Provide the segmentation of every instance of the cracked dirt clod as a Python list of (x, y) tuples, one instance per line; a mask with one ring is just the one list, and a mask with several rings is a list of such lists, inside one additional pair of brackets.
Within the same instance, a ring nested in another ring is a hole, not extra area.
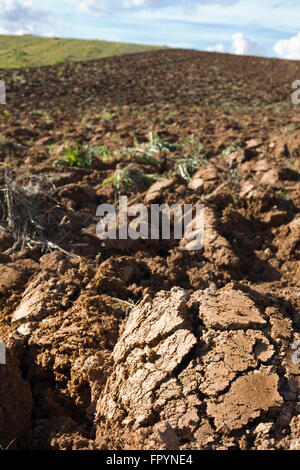
[(247, 329), (253, 327), (266, 325), (266, 321), (262, 316), (258, 309), (250, 298), (241, 292), (228, 287), (226, 287), (218, 291), (215, 295), (206, 294), (202, 300), (199, 314), (203, 320), (206, 327), (210, 328), (223, 330), (234, 329)]
[[(114, 358), (115, 362), (120, 362), (124, 357), (124, 355), (132, 349), (136, 342), (139, 345), (141, 341), (148, 345), (161, 339), (161, 337), (169, 334), (184, 324), (185, 320), (183, 315), (184, 307), (187, 297), (186, 293), (181, 289), (174, 288), (169, 295), (163, 292), (152, 303), (149, 299), (144, 299), (142, 306), (132, 312), (133, 320), (130, 322), (130, 317), (122, 334), (114, 350)], [(168, 298), (168, 307), (166, 310), (166, 300)], [(136, 337), (141, 339), (137, 341)]]
[[(213, 260), (216, 264), (220, 265), (229, 266), (238, 266), (238, 260), (232, 250), (229, 242), (219, 233), (218, 228), (218, 221), (216, 215), (212, 209), (208, 207), (204, 207), (204, 226), (205, 230), (204, 235), (204, 247), (204, 254), (206, 258)], [(184, 236), (179, 245), (182, 248), (186, 247), (194, 242), (194, 240), (189, 240), (186, 238)], [(196, 236), (195, 225), (194, 223), (193, 227), (194, 233), (194, 237)]]
[(182, 289), (174, 288), (170, 293), (162, 292), (152, 302), (146, 299), (143, 304), (132, 310), (124, 330), (114, 350), (113, 355), (115, 365), (113, 373), (109, 379), (105, 390), (98, 403), (98, 419), (106, 418), (128, 423), (145, 424), (153, 419), (153, 406), (155, 398), (154, 394), (159, 388), (174, 372), (196, 343), (196, 339), (191, 330), (191, 325), (187, 317), (187, 310), (185, 306), (187, 295)]
[[(113, 362), (112, 372), (97, 404), (97, 416), (98, 432), (111, 422), (118, 423), (119, 427), (137, 430), (147, 425), (155, 435), (154, 426), (168, 422), (180, 441), (199, 439), (199, 444), (204, 448), (217, 447), (218, 433), (231, 435), (261, 417), (270, 416), (283, 405), (283, 398), (279, 392), (279, 374), (273, 359), (275, 352), (273, 340), (263, 331), (267, 324), (254, 300), (256, 294), (252, 292), (253, 299), (247, 294), (229, 286), (216, 292), (206, 291), (197, 291), (191, 296), (180, 288), (174, 288), (169, 292), (162, 291), (152, 300), (146, 299), (131, 312), (112, 354)], [(226, 438), (221, 446), (234, 446), (234, 437), (227, 442)], [(210, 430), (206, 418), (213, 419), (215, 429)], [(218, 299), (227, 299), (221, 311)], [(197, 321), (195, 301), (201, 314)], [(204, 318), (204, 326), (200, 326), (200, 318)], [(273, 311), (269, 307), (268, 316)], [(227, 331), (222, 331), (227, 324)], [(193, 313), (190, 309), (193, 304)]]
[(238, 373), (247, 371), (250, 367), (254, 368), (260, 363), (266, 362), (274, 355), (274, 349), (266, 337), (260, 331), (250, 330), (246, 332), (240, 330), (236, 331), (216, 333), (212, 338), (211, 331), (208, 332), (208, 342), (209, 340), (208, 350), (202, 357), (204, 365), (204, 375), (200, 387), (201, 392), (209, 396), (217, 394), (225, 390)]
[[(31, 280), (16, 311), (38, 292), (47, 292), (48, 303), (37, 302), (14, 322), (17, 337), (27, 345), (25, 363), (28, 368), (27, 376), (40, 409), (47, 417), (42, 426), (57, 429), (52, 445), (58, 445), (61, 436), (61, 446), (68, 446), (63, 433), (70, 433), (72, 445), (88, 448), (100, 448), (104, 445), (128, 448), (132, 445), (141, 448), (181, 448), (187, 443), (192, 448), (229, 448), (239, 445), (233, 432), (257, 426), (257, 419), (278, 419), (279, 423), (288, 423), (293, 414), (284, 408), (280, 414), (284, 393), (279, 388), (279, 379), (285, 367), (290, 396), (296, 397), (298, 387), (296, 378), (300, 367), (292, 368), (279, 358), (286, 354), (285, 338), (291, 337), (292, 323), (286, 317), (286, 311), (278, 304), (272, 307), (264, 297), (266, 307), (262, 307), (260, 294), (252, 290), (251, 295), (232, 284), (220, 289), (197, 290), (191, 294), (180, 287), (160, 292), (152, 299), (148, 295), (132, 310), (119, 331), (118, 320), (110, 316), (110, 312), (116, 312), (117, 305), (122, 316), (123, 302), (109, 306), (113, 299), (102, 292), (103, 286), (96, 282), (100, 275), (84, 265), (79, 268), (67, 264), (58, 278), (51, 270), (52, 255), (44, 261), (44, 270)], [(86, 440), (84, 432), (65, 416), (65, 406), (73, 418), (74, 405), (80, 414), (85, 410), (87, 422), (95, 420), (96, 440)], [(62, 400), (43, 379), (46, 369), (60, 384)], [(90, 287), (84, 293), (74, 287), (83, 282)], [(270, 430), (270, 445), (274, 445), (275, 424), (274, 431)], [(286, 330), (278, 333), (278, 326), (282, 322)], [(57, 306), (57, 295), (64, 296)], [(59, 305), (65, 305), (65, 310), (61, 313)], [(120, 441), (120, 428), (124, 436)], [(102, 333), (106, 327), (106, 339)], [(99, 329), (99, 318), (103, 323)], [(37, 425), (35, 435), (40, 431)], [(127, 438), (132, 433), (132, 441)], [(85, 330), (90, 334), (83, 336)]]
[(15, 311), (12, 317), (12, 322), (25, 322), (28, 318), (32, 319), (35, 318), (38, 320), (42, 319), (45, 313), (44, 296), (46, 287), (46, 294), (51, 294), (51, 288), (49, 289), (47, 284), (49, 276), (46, 277), (42, 275), (37, 278), (34, 283), (30, 283), (28, 287), (25, 291), (18, 307)]
[(279, 378), (277, 374), (272, 373), (270, 369), (261, 370), (250, 372), (250, 373), (240, 377), (235, 381), (221, 403), (208, 403), (207, 410), (208, 415), (214, 418), (214, 422), (218, 431), (230, 431), (240, 429), (248, 423), (258, 417), (264, 412), (266, 412), (273, 408), (280, 407), (284, 401), (278, 392), (278, 384)]

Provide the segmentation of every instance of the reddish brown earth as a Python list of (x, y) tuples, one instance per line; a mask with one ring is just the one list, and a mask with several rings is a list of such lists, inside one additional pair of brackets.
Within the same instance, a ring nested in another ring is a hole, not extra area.
[[(300, 63), (179, 50), (168, 50), (30, 70), (1, 71), (0, 78), (7, 83), (7, 105), (1, 108), (0, 133), (5, 141), (0, 150), (0, 337), (7, 345), (7, 365), (0, 365), (0, 444), (6, 446), (12, 439), (18, 449), (300, 449), (300, 366), (293, 362), (293, 342), (300, 339), (300, 127), (299, 108), (291, 103), (291, 83), (300, 77)], [(184, 251), (186, 240), (100, 241), (96, 235), (96, 207), (103, 202), (114, 204), (118, 193), (111, 184), (101, 184), (106, 178), (127, 165), (164, 178), (150, 187), (128, 188), (129, 203), (205, 203), (205, 244), (201, 251)], [(75, 141), (92, 146), (107, 145), (111, 151), (124, 150), (105, 160), (96, 156), (90, 168), (53, 166), (54, 160), (61, 157), (65, 146)], [(183, 143), (180, 150), (157, 152), (151, 161), (126, 149), (148, 141), (150, 131), (156, 132), (163, 141)], [(190, 158), (197, 152), (204, 162), (189, 181), (175, 174), (177, 159)], [(240, 147), (226, 156), (223, 150), (235, 143)], [(200, 143), (205, 147), (205, 159), (199, 149)]]

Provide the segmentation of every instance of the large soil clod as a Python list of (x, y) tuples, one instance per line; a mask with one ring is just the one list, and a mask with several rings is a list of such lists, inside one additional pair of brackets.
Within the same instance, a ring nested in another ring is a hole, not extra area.
[[(169, 292), (161, 291), (153, 301), (145, 299), (142, 304), (132, 310), (113, 352), (113, 370), (98, 401), (96, 419), (100, 436), (103, 436), (103, 425), (115, 430), (124, 428), (124, 446), (129, 445), (125, 439), (131, 428), (136, 433), (153, 429), (144, 445), (153, 445), (153, 432), (167, 426), (176, 438), (176, 447), (189, 444), (193, 448), (219, 448), (230, 438), (233, 445), (237, 445), (243, 438), (249, 441), (254, 440), (257, 424), (271, 421), (275, 439), (276, 433), (281, 427), (281, 415), (291, 404), (283, 398), (288, 396), (290, 373), (281, 362), (286, 353), (286, 346), (277, 344), (278, 333), (269, 329), (273, 316), (284, 321), (285, 312), (275, 311), (262, 308), (258, 294), (254, 303), (255, 292), (248, 294), (235, 288), (228, 287), (216, 292), (206, 292), (196, 291), (191, 297), (182, 289), (174, 288)], [(209, 422), (210, 438), (205, 442), (197, 437), (204, 425), (208, 427)]]

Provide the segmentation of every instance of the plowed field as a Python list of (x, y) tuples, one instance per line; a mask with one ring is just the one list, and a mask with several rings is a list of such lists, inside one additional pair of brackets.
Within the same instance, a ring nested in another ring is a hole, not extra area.
[[(15, 71), (0, 71), (7, 88), (7, 104), (0, 107), (0, 337), (7, 347), (7, 364), (0, 366), (0, 444), (6, 446), (12, 439), (17, 449), (300, 449), (300, 369), (296, 343), (300, 338), (300, 107), (291, 103), (292, 82), (300, 77), (300, 62), (180, 50), (163, 50), (70, 64)], [(185, 250), (185, 240), (100, 240), (96, 235), (97, 207), (105, 203), (117, 205), (119, 195), (127, 195), (129, 204), (204, 204), (205, 238), (202, 250)]]

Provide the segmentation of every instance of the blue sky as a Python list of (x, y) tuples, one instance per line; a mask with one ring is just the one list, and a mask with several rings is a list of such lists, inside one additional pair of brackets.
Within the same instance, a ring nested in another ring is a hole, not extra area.
[(241, 54), (272, 56), (300, 60), (300, 0), (214, 0), (61, 0), (0, 0), (0, 33), (19, 34), (29, 33), (38, 35), (108, 40), (163, 45), (174, 47), (189, 48)]

